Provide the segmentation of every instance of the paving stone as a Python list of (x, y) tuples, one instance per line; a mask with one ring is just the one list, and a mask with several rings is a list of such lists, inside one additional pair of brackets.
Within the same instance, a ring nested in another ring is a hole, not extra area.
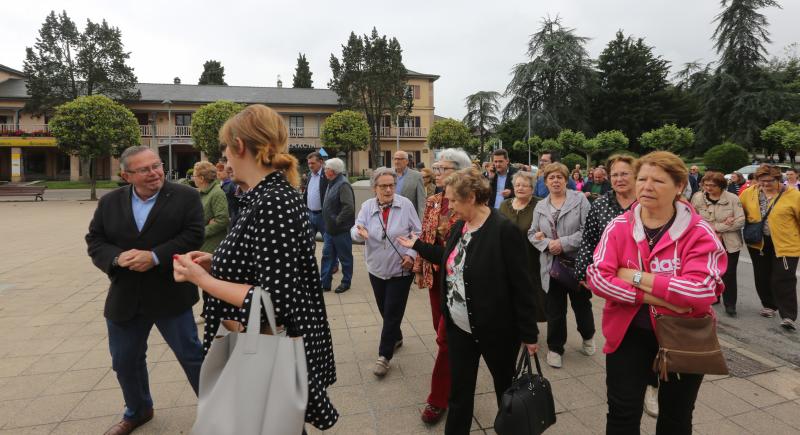
[(84, 335), (78, 336), (67, 337), (49, 353), (67, 353), (83, 351), (88, 351), (94, 348), (100, 343), (103, 342), (107, 345), (106, 335)]
[[(188, 434), (194, 422), (196, 415), (196, 409), (193, 405), (188, 407), (170, 408), (158, 411), (159, 432), (165, 434)], [(137, 429), (137, 435), (139, 434)]]
[(341, 415), (351, 415), (367, 413), (371, 410), (371, 404), (365, 389), (364, 385), (352, 385), (354, 386), (334, 387), (328, 389), (329, 398)]
[[(744, 428), (729, 420), (721, 420), (721, 421), (697, 424), (693, 424), (693, 432), (703, 435), (740, 435), (751, 434), (754, 433)], [(760, 434), (764, 432), (756, 432)]]
[(0, 391), (0, 400), (7, 400), (31, 398), (37, 397), (44, 389), (55, 381), (61, 375), (57, 373), (46, 374), (25, 376), (19, 376), (12, 378), (5, 383)]
[(757, 375), (747, 378), (751, 381), (786, 399), (793, 400), (800, 398), (800, 377), (797, 372), (785, 372), (779, 370), (771, 372)]
[(441, 433), (435, 428), (429, 428), (421, 421), (419, 408), (415, 406), (399, 407), (400, 406), (381, 411), (375, 411), (375, 418), (377, 422), (377, 433), (383, 435), (417, 433), (424, 432)]
[(107, 350), (90, 350), (79, 360), (72, 366), (72, 369), (77, 370), (95, 368), (111, 367), (111, 357), (110, 352)]
[(16, 415), (20, 412), (25, 409), (32, 400), (33, 399), (19, 399), (17, 400), (12, 400), (0, 401), (0, 428), (5, 427), (8, 422)]
[(410, 386), (402, 379), (396, 380), (392, 380), (387, 377), (379, 382), (372, 383), (364, 385), (364, 389), (369, 401), (371, 408), (377, 412), (383, 410), (421, 404), (426, 399), (419, 396), (414, 388)]
[(78, 420), (113, 415), (120, 416), (124, 409), (124, 401), (121, 390), (117, 388), (118, 389), (98, 390), (92, 391), (88, 393), (66, 418), (68, 420)]
[(787, 400), (774, 393), (746, 379), (732, 377), (714, 382), (718, 386), (746, 401), (752, 405), (759, 408), (768, 406), (783, 402)]
[(51, 384), (46, 387), (42, 393), (44, 395), (55, 395), (67, 393), (84, 392), (94, 389), (103, 377), (112, 370), (105, 368), (93, 368), (95, 369), (75, 370), (68, 371), (62, 374)]
[(43, 355), (40, 359), (26, 369), (22, 374), (37, 374), (57, 372), (63, 372), (67, 370), (72, 366), (80, 359), (84, 356), (86, 352), (80, 351), (78, 352), (55, 354), (55, 353)]
[(8, 429), (0, 430), (0, 435), (49, 435), (56, 426), (56, 424), (46, 424), (44, 425), (33, 426), (21, 428)]
[(754, 409), (753, 405), (739, 398), (733, 394), (723, 389), (714, 383), (703, 383), (699, 391), (697, 400), (724, 416), (728, 417), (750, 411)]
[(59, 345), (65, 339), (61, 338), (55, 338), (53, 339), (30, 339), (23, 341), (19, 341), (14, 343), (7, 355), (9, 357), (36, 356), (45, 354), (49, 352)]
[(572, 410), (605, 403), (607, 399), (596, 394), (584, 384), (577, 379), (571, 378), (555, 381), (551, 381), (552, 390), (556, 399), (565, 406), (568, 410)]
[(40, 397), (27, 404), (25, 408), (16, 414), (5, 426), (8, 428), (34, 426), (44, 423), (57, 423), (62, 421), (83, 398), (88, 393), (70, 393), (66, 394)]
[(763, 409), (764, 411), (788, 425), (796, 429), (800, 434), (800, 403), (793, 401), (791, 402), (786, 402), (768, 407)]
[(0, 378), (11, 377), (17, 376), (23, 372), (40, 358), (39, 356), (17, 357), (16, 358), (4, 356), (3, 358), (0, 358)]
[(547, 435), (557, 434), (570, 435), (575, 435), (592, 434), (596, 433), (582, 424), (579, 419), (569, 412), (565, 412), (557, 415), (557, 423), (549, 428), (546, 432)]
[(771, 415), (761, 410), (755, 410), (750, 412), (738, 415), (731, 418), (733, 422), (755, 433), (763, 433), (767, 432), (771, 435), (797, 435), (797, 429), (789, 426), (781, 421), (776, 419)]
[[(118, 421), (118, 417), (114, 416), (104, 416), (95, 418), (80, 420), (62, 422), (55, 427), (51, 435), (75, 435), (98, 434), (102, 434), (114, 424)], [(137, 429), (137, 435), (140, 433)]]

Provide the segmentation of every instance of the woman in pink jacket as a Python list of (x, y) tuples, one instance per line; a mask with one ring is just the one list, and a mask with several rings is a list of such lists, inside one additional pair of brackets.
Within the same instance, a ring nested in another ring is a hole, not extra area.
[[(681, 159), (669, 152), (657, 151), (643, 157), (635, 164), (637, 204), (608, 225), (594, 253), (594, 263), (587, 268), (587, 284), (595, 294), (606, 299), (601, 328), (607, 341), (603, 350), (606, 355), (608, 406), (606, 432), (610, 434), (639, 434), (645, 390), (649, 382), (657, 376), (651, 368), (659, 348), (654, 331), (656, 313), (670, 316), (697, 317), (715, 314), (711, 307), (723, 289), (721, 277), (727, 266), (725, 250), (712, 229), (688, 204), (680, 199), (688, 177), (687, 168)], [(661, 383), (659, 390), (659, 412), (656, 434), (691, 434), (693, 409), (703, 375), (669, 373), (669, 381)]]

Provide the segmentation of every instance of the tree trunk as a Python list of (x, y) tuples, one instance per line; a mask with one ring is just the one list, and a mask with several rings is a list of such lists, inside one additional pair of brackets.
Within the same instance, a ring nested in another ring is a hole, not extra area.
[(90, 200), (95, 201), (97, 200), (96, 189), (96, 175), (94, 158), (91, 158), (89, 162), (90, 182)]

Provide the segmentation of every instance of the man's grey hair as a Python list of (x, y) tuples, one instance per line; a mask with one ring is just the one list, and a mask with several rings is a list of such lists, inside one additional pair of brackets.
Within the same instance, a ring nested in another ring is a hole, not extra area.
[(448, 161), (454, 163), (457, 168), (454, 169), (459, 170), (471, 167), (472, 162), (469, 156), (463, 149), (457, 148), (448, 148), (440, 152), (439, 157), (439, 161)]
[(385, 175), (391, 175), (396, 183), (397, 179), (397, 175), (396, 171), (392, 168), (384, 167), (380, 167), (375, 169), (372, 174), (370, 180), (370, 185), (373, 189), (376, 186), (378, 178)]
[(133, 156), (141, 153), (147, 151), (153, 151), (155, 155), (159, 155), (148, 146), (140, 145), (127, 147), (120, 156), (119, 161), (120, 167), (122, 171), (128, 171), (128, 159)]
[(336, 174), (341, 174), (345, 172), (345, 164), (341, 159), (337, 158), (333, 158), (326, 161), (324, 165), (325, 169), (328, 169), (332, 171)]
[(402, 150), (399, 150), (395, 152), (395, 155), (399, 155), (403, 156), (403, 158), (407, 160), (409, 159), (409, 155), (407, 152)]

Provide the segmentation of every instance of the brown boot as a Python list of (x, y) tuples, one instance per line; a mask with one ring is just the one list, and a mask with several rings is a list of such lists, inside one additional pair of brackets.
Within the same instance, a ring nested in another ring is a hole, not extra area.
[(134, 430), (153, 419), (154, 413), (152, 408), (147, 411), (144, 414), (141, 418), (133, 420), (122, 419), (122, 420), (110, 428), (105, 433), (105, 435), (126, 435), (131, 434)]

